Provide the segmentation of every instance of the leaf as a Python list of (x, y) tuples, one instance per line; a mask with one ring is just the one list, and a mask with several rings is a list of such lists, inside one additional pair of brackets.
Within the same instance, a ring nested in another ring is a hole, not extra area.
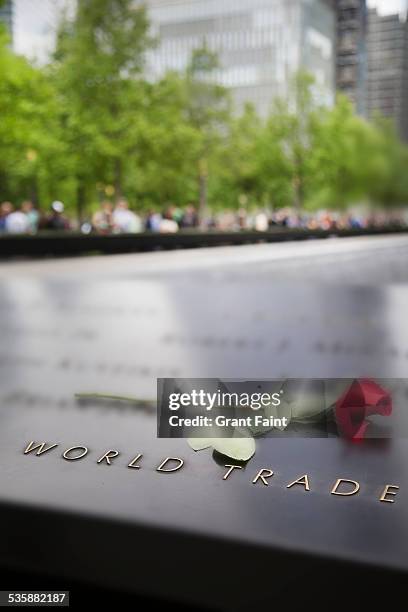
[(187, 441), (193, 450), (198, 451), (211, 447), (218, 452), (232, 459), (239, 461), (248, 461), (255, 453), (256, 448), (254, 438), (249, 438), (238, 437), (234, 438), (189, 438)]
[(256, 447), (254, 438), (222, 438), (214, 440), (213, 446), (216, 451), (233, 459), (241, 461), (248, 461), (255, 453)]
[(191, 448), (195, 451), (203, 450), (203, 449), (211, 447), (214, 440), (209, 438), (188, 438), (187, 441)]

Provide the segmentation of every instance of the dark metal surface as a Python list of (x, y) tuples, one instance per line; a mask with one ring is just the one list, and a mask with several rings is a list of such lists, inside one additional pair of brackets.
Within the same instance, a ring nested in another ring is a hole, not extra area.
[(77, 255), (96, 252), (110, 254), (155, 250), (159, 249), (192, 248), (208, 246), (238, 245), (265, 242), (279, 242), (326, 238), (335, 236), (342, 237), (404, 234), (408, 232), (407, 228), (399, 226), (393, 226), (386, 228), (352, 229), (312, 230), (281, 228), (274, 228), (267, 232), (247, 231), (228, 232), (218, 231), (205, 232), (195, 231), (181, 231), (175, 234), (162, 234), (144, 233), (138, 234), (101, 236), (96, 234), (86, 235), (75, 233), (41, 233), (35, 236), (21, 236), (5, 235), (0, 237), (0, 257), (66, 255)]
[[(97, 402), (76, 403), (72, 396), (79, 391), (99, 391), (154, 398), (157, 376), (312, 377), (405, 376), (408, 369), (406, 308), (408, 296), (406, 288), (287, 286), (254, 281), (246, 292), (239, 283), (206, 285), (176, 277), (170, 280), (85, 282), (22, 280), (2, 282), (0, 298), (0, 515), (5, 529), (0, 558), (1, 564), (85, 579), (101, 584), (209, 605), (222, 601), (227, 606), (254, 600), (253, 581), (271, 566), (282, 584), (303, 568), (318, 568), (319, 560), (408, 571), (408, 440), (394, 439), (353, 445), (339, 439), (262, 439), (257, 442), (257, 453), (247, 466), (223, 482), (226, 460), (207, 451), (194, 453), (184, 440), (156, 440), (154, 411), (125, 404)], [(361, 493), (346, 499), (329, 495), (330, 488), (339, 476), (360, 481)], [(174, 474), (159, 474), (154, 470), (167, 455), (184, 458), (186, 467)], [(58, 448), (40, 457), (22, 454), (30, 439), (59, 444)], [(90, 447), (89, 456), (71, 463), (62, 459), (61, 452), (76, 443)], [(379, 503), (378, 498), (385, 483), (402, 487), (394, 504)], [(260, 467), (271, 468), (276, 472), (269, 487), (251, 482)], [(312, 491), (285, 488), (289, 481), (308, 472)], [(110, 448), (121, 453), (111, 466), (97, 464), (97, 459)], [(127, 464), (137, 453), (143, 453), (140, 470), (127, 469)]]

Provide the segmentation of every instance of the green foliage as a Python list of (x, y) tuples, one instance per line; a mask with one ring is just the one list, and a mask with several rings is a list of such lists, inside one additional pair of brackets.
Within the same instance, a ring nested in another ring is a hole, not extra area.
[(182, 206), (188, 200), (196, 198), (197, 188), (197, 161), (200, 157), (202, 142), (200, 134), (185, 118), (186, 94), (184, 80), (177, 75), (171, 73), (154, 85), (146, 83), (144, 88), (145, 102), (143, 111), (138, 118), (139, 123), (138, 146), (133, 156), (128, 156), (125, 191), (133, 201), (137, 201), (143, 208), (152, 207), (159, 209), (171, 202)]
[(59, 139), (59, 128), (57, 120), (57, 99), (51, 83), (42, 72), (32, 67), (25, 59), (15, 56), (9, 49), (6, 38), (0, 35), (0, 160), (1, 198), (21, 198), (29, 196), (36, 200), (50, 197), (56, 186), (56, 182), (60, 178), (60, 189), (63, 182), (64, 148), (63, 141)]
[(145, 101), (145, 85), (140, 76), (143, 68), (144, 52), (151, 42), (148, 36), (148, 24), (144, 8), (135, 8), (130, 0), (79, 0), (74, 22), (63, 21), (60, 28), (53, 72), (57, 88), (60, 93), (63, 109), (61, 119), (66, 128), (68, 146), (73, 156), (77, 186), (77, 202), (80, 214), (93, 185), (97, 182), (114, 186), (116, 197), (121, 195), (130, 160), (137, 151)]
[(196, 164), (198, 183), (199, 214), (201, 218), (207, 214), (208, 200), (208, 181), (214, 156), (222, 145), (231, 111), (228, 96), (226, 90), (215, 82), (216, 72), (218, 68), (218, 59), (205, 45), (194, 51), (184, 79), (185, 87), (185, 115), (187, 122), (196, 132), (200, 142)]
[(247, 105), (241, 116), (229, 120), (227, 135), (217, 148), (213, 156), (211, 172), (212, 180), (210, 186), (210, 199), (212, 206), (218, 209), (227, 208), (236, 208), (241, 200), (250, 204), (261, 201), (263, 196), (263, 186), (259, 169), (259, 144), (263, 126), (252, 105)]
[(54, 58), (45, 68), (36, 67), (11, 52), (4, 29), (0, 32), (0, 200), (9, 199), (17, 202), (30, 196), (46, 208), (52, 199), (62, 199), (80, 218), (90, 214), (90, 205), (103, 198), (126, 195), (133, 207), (161, 209), (169, 203), (183, 205), (190, 201), (199, 202), (200, 210), (252, 206), (342, 209), (353, 203), (365, 201), (383, 206), (396, 206), (408, 203), (408, 147), (399, 140), (392, 123), (378, 116), (370, 123), (356, 115), (348, 99), (340, 95), (332, 109), (319, 105), (316, 88), (310, 75), (301, 72), (294, 80), (289, 100), (275, 100), (268, 118), (260, 118), (250, 105), (238, 115), (233, 112), (228, 92), (216, 83), (219, 69), (217, 58), (205, 45), (194, 52), (185, 73), (168, 73), (160, 80), (148, 79), (144, 69), (145, 53), (154, 43), (149, 35), (149, 26), (144, 8), (136, 8), (133, 0), (79, 0), (74, 19), (61, 19)]

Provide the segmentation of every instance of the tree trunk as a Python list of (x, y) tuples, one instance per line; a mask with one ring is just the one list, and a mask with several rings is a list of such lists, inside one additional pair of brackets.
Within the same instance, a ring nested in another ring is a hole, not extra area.
[(36, 208), (37, 208), (39, 203), (38, 190), (37, 178), (35, 175), (32, 180), (31, 189), (31, 200)]
[(116, 159), (115, 162), (115, 168), (114, 172), (115, 176), (114, 181), (115, 192), (115, 196), (116, 200), (122, 198), (122, 163), (120, 159)]
[(294, 185), (294, 207), (297, 213), (301, 211), (303, 204), (303, 186), (302, 179), (298, 176), (296, 176), (293, 181)]
[(81, 226), (84, 220), (83, 216), (85, 207), (85, 188), (83, 183), (80, 178), (79, 180), (78, 178), (77, 195), (77, 218), (79, 225), (80, 226)]
[(198, 212), (200, 224), (201, 226), (207, 216), (208, 200), (208, 173), (207, 164), (206, 160), (200, 160), (199, 165), (198, 188), (199, 186), (199, 201)]

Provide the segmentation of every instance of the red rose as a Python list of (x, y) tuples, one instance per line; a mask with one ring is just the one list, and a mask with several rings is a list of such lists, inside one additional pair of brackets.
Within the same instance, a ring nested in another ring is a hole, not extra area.
[(369, 416), (375, 414), (386, 416), (390, 415), (392, 411), (392, 402), (390, 394), (374, 381), (369, 379), (358, 379), (353, 382), (349, 388), (337, 401), (335, 407), (335, 415), (339, 432), (341, 435), (350, 439), (360, 439), (364, 437), (369, 422), (365, 419)]

